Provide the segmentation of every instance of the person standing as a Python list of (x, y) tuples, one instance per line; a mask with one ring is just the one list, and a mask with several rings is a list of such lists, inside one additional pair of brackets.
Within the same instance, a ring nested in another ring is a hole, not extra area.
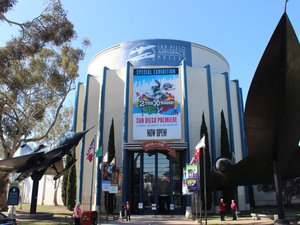
[(82, 211), (80, 207), (80, 203), (76, 203), (75, 207), (74, 208), (72, 216), (74, 220), (75, 224), (76, 225), (81, 225)]
[(237, 220), (236, 211), (237, 213), (237, 207), (234, 199), (233, 201), (232, 199), (231, 204), (231, 209), (233, 220)]
[(225, 219), (226, 206), (224, 202), (224, 199), (222, 198), (221, 197), (219, 205), (219, 209), (221, 220), (222, 221), (226, 220)]
[(131, 220), (130, 215), (131, 208), (129, 202), (130, 201), (126, 201), (125, 208), (126, 221), (130, 221)]

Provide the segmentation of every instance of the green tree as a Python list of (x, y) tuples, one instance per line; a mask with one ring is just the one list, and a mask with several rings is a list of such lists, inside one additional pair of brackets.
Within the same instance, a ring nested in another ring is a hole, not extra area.
[[(108, 156), (107, 159), (107, 163), (112, 163), (115, 158), (115, 144), (114, 125), (114, 119), (112, 119), (109, 136), (107, 151)], [(113, 212), (115, 208), (115, 203), (116, 199), (115, 194), (110, 194), (112, 193), (105, 192), (104, 198), (105, 202), (105, 209), (107, 213), (113, 213)]]
[[(209, 144), (209, 139), (208, 132), (205, 120), (204, 112), (203, 111), (202, 117), (202, 121), (200, 131), (200, 140), (204, 135), (205, 137), (205, 159), (206, 179), (206, 184), (209, 184), (209, 177), (211, 169), (211, 160)], [(204, 167), (203, 169), (204, 162), (203, 164), (204, 158), (202, 153), (200, 156), (199, 164), (200, 162), (200, 179), (201, 195), (201, 199), (204, 199), (204, 186), (202, 185), (204, 182)], [(207, 200), (207, 209), (210, 210), (212, 205), (212, 194), (211, 192), (207, 192), (206, 198)]]
[(230, 149), (228, 134), (226, 124), (223, 109), (221, 112), (221, 157), (225, 157), (226, 158), (231, 159), (232, 155)]
[(110, 130), (109, 137), (108, 146), (107, 148), (108, 158), (107, 162), (110, 163), (112, 162), (115, 157), (115, 143), (114, 126), (114, 120), (112, 119)]
[(76, 170), (75, 166), (73, 166), (69, 169), (68, 174), (67, 190), (66, 201), (66, 205), (67, 209), (72, 210), (74, 209), (76, 202), (76, 193), (77, 189), (76, 182)]
[[(21, 23), (10, 20), (5, 17), (5, 13), (13, 7), (17, 2), (13, 0), (1, 1), (0, 14), (0, 21), (9, 23), (9, 24), (20, 28), (19, 36), (13, 38), (0, 48), (0, 139), (2, 154), (5, 158), (11, 158), (20, 145), (21, 140), (28, 142), (39, 141), (46, 137), (54, 125), (67, 96), (75, 87), (75, 79), (79, 76), (78, 71), (78, 62), (84, 58), (83, 50), (71, 47), (71, 42), (76, 36), (73, 24), (68, 20), (67, 15), (61, 4), (60, 0), (52, 0), (44, 11), (31, 21)], [(53, 121), (43, 134), (37, 134), (34, 132), (51, 112), (53, 117)], [(6, 201), (7, 191), (7, 182), (0, 191), (0, 206), (3, 210), (7, 209)], [(5, 174), (1, 177), (4, 182), (8, 180), (8, 174)], [(88, 45), (88, 41), (83, 42)]]
[[(225, 119), (223, 109), (221, 112), (221, 157), (231, 159), (232, 156), (230, 148), (228, 134)], [(232, 198), (233, 199), (235, 199), (236, 193), (236, 189), (235, 187), (231, 187), (222, 191), (222, 196), (225, 202), (227, 210), (230, 210), (230, 206)]]
[[(68, 209), (67, 196), (68, 190), (66, 189), (68, 189), (69, 173), (70, 172), (68, 172), (63, 175), (61, 191), (61, 195), (64, 206), (66, 206)], [(68, 155), (66, 155), (65, 160), (66, 160), (65, 164), (67, 165), (71, 161), (71, 157)]]

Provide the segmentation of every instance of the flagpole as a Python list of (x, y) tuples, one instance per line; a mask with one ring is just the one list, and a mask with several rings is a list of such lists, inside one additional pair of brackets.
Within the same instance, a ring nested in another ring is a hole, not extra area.
[[(198, 144), (194, 147), (196, 153), (195, 154), (190, 163), (193, 164), (196, 160), (197, 162), (197, 168), (201, 167), (200, 166), (201, 160), (201, 150), (202, 148), (205, 149), (205, 136), (203, 136), (200, 140)], [(200, 215), (201, 225), (202, 223), (202, 199), (201, 186), (199, 190), (200, 194)], [(204, 175), (204, 183), (205, 199), (205, 203), (206, 201), (206, 191), (205, 184), (206, 186), (205, 179), (205, 153), (204, 156)], [(198, 177), (199, 185), (201, 180), (200, 178), (200, 174)], [(197, 207), (196, 206), (196, 211), (199, 211), (197, 209)], [(205, 213), (205, 214), (207, 218), (206, 211)], [(199, 175), (200, 173), (200, 168), (199, 170)], [(198, 196), (197, 199), (198, 201)], [(207, 220), (206, 223), (207, 225)]]
[[(94, 166), (95, 150), (95, 144), (94, 145), (93, 152), (93, 154), (92, 165), (93, 163), (92, 168), (92, 175), (91, 186), (90, 201), (90, 213), (92, 210), (92, 201), (93, 189), (94, 173)], [(95, 143), (95, 136), (94, 137), (93, 139), (94, 143)]]
[(205, 148), (203, 148), (203, 164), (204, 180), (204, 200), (205, 216), (205, 225), (207, 225), (207, 203), (206, 188), (206, 159)]
[(199, 177), (198, 175), (199, 192), (200, 199), (199, 203), (200, 219), (200, 224), (202, 224), (202, 199), (201, 195), (202, 195), (201, 189), (201, 185), (200, 180), (201, 182), (200, 176), (201, 172), (200, 171), (200, 163), (199, 165), (200, 161), (200, 156), (199, 158), (199, 162), (197, 164), (199, 169), (198, 170)]

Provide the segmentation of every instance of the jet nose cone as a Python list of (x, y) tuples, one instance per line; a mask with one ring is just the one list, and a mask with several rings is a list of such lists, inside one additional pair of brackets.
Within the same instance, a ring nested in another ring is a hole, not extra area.
[(90, 130), (94, 128), (94, 126), (84, 131), (75, 133), (74, 134), (72, 139), (75, 141), (79, 142), (85, 135), (86, 133), (90, 131)]

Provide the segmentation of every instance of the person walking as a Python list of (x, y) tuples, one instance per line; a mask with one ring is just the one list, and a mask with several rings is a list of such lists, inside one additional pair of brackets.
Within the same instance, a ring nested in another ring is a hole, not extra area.
[(126, 221), (130, 221), (131, 220), (130, 215), (131, 208), (129, 202), (130, 201), (126, 201), (125, 208)]
[(72, 216), (74, 220), (75, 224), (76, 225), (81, 225), (82, 211), (80, 207), (80, 203), (76, 203), (75, 207), (74, 208)]
[(224, 199), (222, 198), (221, 197), (219, 205), (219, 209), (221, 220), (221, 221), (225, 221), (225, 218), (226, 206), (224, 202)]
[(123, 202), (121, 206), (120, 213), (120, 217), (122, 220), (126, 218), (126, 202)]
[(234, 199), (233, 201), (232, 199), (231, 204), (231, 210), (233, 219), (231, 220), (237, 220), (236, 211), (237, 213), (237, 207)]

